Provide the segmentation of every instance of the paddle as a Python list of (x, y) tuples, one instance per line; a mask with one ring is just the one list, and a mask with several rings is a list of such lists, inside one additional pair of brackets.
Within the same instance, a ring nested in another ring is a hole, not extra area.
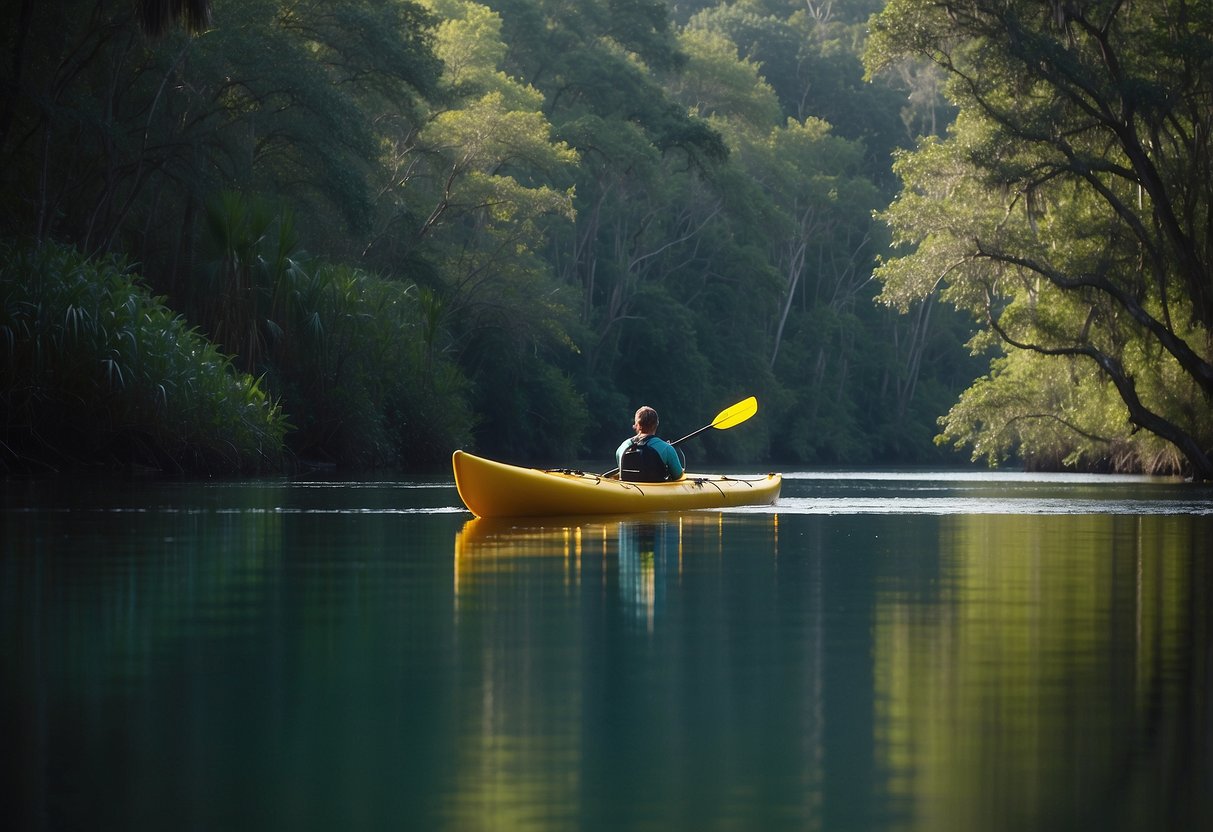
[[(756, 398), (751, 396), (723, 410), (707, 425), (669, 444), (676, 445), (688, 439), (692, 438), (709, 429), (726, 430), (746, 421), (757, 413), (758, 405)], [(600, 476), (609, 477), (618, 474), (620, 469), (616, 467)]]

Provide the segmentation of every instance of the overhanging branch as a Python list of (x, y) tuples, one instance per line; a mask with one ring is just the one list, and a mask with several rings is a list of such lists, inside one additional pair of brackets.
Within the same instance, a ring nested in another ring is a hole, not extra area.
[(1087, 288), (1102, 292), (1114, 300), (1154, 337), (1196, 382), (1208, 398), (1213, 399), (1213, 365), (1195, 352), (1185, 340), (1148, 312), (1133, 295), (1101, 275), (1088, 273), (1073, 278), (1036, 260), (986, 248), (979, 239), (975, 244), (977, 256), (999, 263), (1023, 268), (1041, 276), (1060, 289), (1070, 291)]
[(1005, 330), (993, 309), (993, 296), (987, 292), (986, 309), (988, 323), (1004, 342), (1016, 348), (1051, 356), (1084, 356), (1094, 361), (1116, 388), (1120, 397), (1128, 409), (1130, 422), (1175, 445), (1189, 461), (1197, 478), (1204, 480), (1213, 480), (1213, 453), (1201, 447), (1191, 435), (1169, 420), (1146, 407), (1137, 394), (1135, 382), (1117, 358), (1088, 343), (1065, 346), (1049, 346), (1019, 340)]

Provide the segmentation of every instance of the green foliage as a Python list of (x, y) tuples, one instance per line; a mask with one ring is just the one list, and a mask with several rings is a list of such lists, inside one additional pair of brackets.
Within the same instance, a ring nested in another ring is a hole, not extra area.
[[(569, 386), (561, 365), (576, 348), (569, 331), (573, 321), (562, 289), (541, 253), (551, 229), (572, 224), (573, 189), (555, 184), (568, 179), (579, 158), (565, 142), (554, 138), (540, 91), (507, 76), (499, 67), (506, 51), (498, 14), (467, 0), (435, 0), (432, 7), (445, 18), (437, 34), (436, 52), (447, 63), (443, 81), (450, 93), (428, 116), (423, 129), (393, 149), (392, 167), (407, 173), (383, 201), (392, 226), (409, 230), (389, 235), (395, 246), (404, 246), (433, 264), (424, 282), (433, 351), (441, 350), (455, 359), (467, 377), (475, 379), (475, 408), (483, 417), (478, 440), (513, 453), (548, 453), (553, 448), (576, 449), (585, 415), (580, 396)], [(539, 440), (536, 424), (546, 424), (546, 438)], [(551, 425), (535, 414), (550, 414)]]
[[(1128, 419), (1123, 402), (1114, 386), (1090, 370), (1086, 358), (1046, 356), (1020, 349), (992, 361), (989, 374), (973, 384), (940, 422), (943, 429), (936, 442), (971, 449), (972, 457), (996, 466), (1014, 458), (1039, 469), (1076, 468), (1087, 470), (1131, 470), (1149, 473), (1172, 473), (1183, 469), (1186, 463), (1178, 447), (1153, 433), (1139, 431)], [(1213, 411), (1200, 406), (1201, 396), (1194, 383), (1175, 362), (1134, 348), (1127, 364), (1142, 400), (1156, 402), (1162, 416), (1175, 423), (1190, 425), (1199, 436), (1213, 433)]]
[(426, 292), (347, 267), (316, 263), (286, 273), (275, 291), (274, 334), (270, 347), (271, 373), (267, 380), (282, 391), (283, 406), (293, 413), (298, 428), (289, 438), (300, 457), (359, 467), (432, 465), (448, 456), (451, 448), (468, 443), (472, 417), (467, 404), (467, 385), (459, 371), (433, 349), (432, 321), (427, 315)]
[(761, 76), (759, 64), (751, 59), (738, 59), (736, 47), (723, 35), (703, 29), (688, 29), (681, 33), (679, 43), (688, 57), (686, 70), (673, 76), (666, 84), (671, 94), (691, 111), (704, 118), (713, 117), (726, 119), (736, 124), (759, 130), (766, 126), (774, 126), (782, 120), (779, 103), (772, 88)]
[(142, 262), (149, 279), (171, 296), (178, 278), (187, 273), (198, 208), (224, 187), (289, 198), (314, 249), (350, 250), (344, 238), (370, 228), (378, 166), (377, 154), (385, 131), (412, 119), (420, 98), (436, 93), (439, 65), (431, 49), (428, 17), (415, 3), (360, 0), (339, 3), (215, 0), (211, 28), (195, 38), (173, 33), (153, 42), (143, 39), (133, 21), (135, 4), (71, 0), (63, 3), (33, 4), (28, 15), (14, 19), (2, 65), (18, 73), (8, 86), (22, 93), (0, 109), (0, 149), (6, 162), (0, 174), (4, 227), (13, 232), (76, 240), (88, 252), (123, 247)]
[(608, 121), (620, 120), (631, 123), (657, 151), (679, 152), (689, 164), (703, 166), (723, 157), (725, 150), (720, 138), (704, 123), (671, 102), (653, 73), (679, 70), (687, 60), (680, 50), (664, 4), (653, 0), (591, 0), (496, 0), (492, 5), (502, 13), (505, 39), (510, 48), (504, 70), (518, 74), (544, 93), (556, 130), (578, 150), (593, 151), (595, 143), (579, 144), (567, 137), (563, 125), (591, 115)]
[(887, 241), (872, 219), (889, 182), (888, 153), (925, 114), (905, 115), (907, 75), (879, 74), (865, 86), (859, 59), (872, 0), (807, 4), (785, 0), (680, 4), (674, 18), (661, 0), (352, 0), (343, 3), (215, 0), (207, 31), (142, 37), (131, 5), (72, 0), (0, 11), (0, 74), (15, 95), (0, 104), (0, 224), (9, 232), (74, 241), (84, 252), (120, 251), (139, 263), (145, 278), (242, 369), (259, 374), (296, 426), (286, 440), (299, 457), (356, 466), (434, 464), (473, 440), (484, 453), (550, 460), (609, 455), (641, 401), (660, 407), (668, 430), (692, 429), (725, 404), (753, 393), (763, 399), (762, 417), (742, 431), (707, 434), (692, 451), (694, 459), (751, 463), (769, 454), (804, 461), (880, 460), (920, 456), (935, 416), (969, 378), (944, 351), (967, 339), (966, 325), (940, 311), (902, 320), (870, 304), (872, 263)]
[(281, 213), (269, 200), (249, 197), (225, 190), (206, 206), (207, 234), (202, 247), (210, 253), (188, 289), (187, 306), (193, 319), (202, 323), (213, 340), (238, 357), (247, 372), (264, 371), (266, 342), (279, 287), (300, 266), (293, 258), (297, 245), (291, 213)]
[[(1213, 440), (1208, 415), (1213, 394), (1213, 308), (1208, 211), (1213, 201), (1211, 116), (1213, 9), (1203, 5), (1177, 15), (1168, 3), (1096, 4), (1052, 9), (1032, 1), (924, 4), (893, 0), (876, 21), (868, 62), (875, 71), (907, 56), (931, 60), (951, 74), (947, 92), (961, 113), (945, 139), (927, 141), (896, 164), (906, 187), (885, 215), (904, 254), (880, 266), (884, 300), (905, 310), (943, 284), (943, 296), (985, 326), (979, 349), (997, 341), (1012, 354), (967, 394), (946, 422), (945, 439), (973, 444), (978, 455), (996, 461), (1016, 449), (1035, 464), (1078, 464), (1181, 471), (1213, 478)], [(1117, 418), (1109, 419), (1108, 401), (1122, 401)]]
[(234, 371), (228, 359), (132, 279), (123, 263), (115, 258), (89, 260), (70, 248), (47, 243), (37, 247), (6, 244), (0, 249), (0, 395), (3, 406), (3, 460), (14, 465), (34, 459), (53, 466), (134, 463), (168, 469), (221, 473), (270, 470), (281, 466), (286, 423), (279, 407), (264, 393), (260, 381)]
[(553, 466), (581, 458), (581, 445), (588, 419), (584, 397), (576, 388), (569, 376), (553, 364), (534, 356), (519, 355), (508, 348), (478, 353), (474, 389), (474, 401), (477, 413), (483, 414), (476, 435), (478, 445), (491, 448), (506, 458), (518, 460), (537, 460)]
[(555, 88), (561, 78), (576, 79), (604, 91), (610, 79), (603, 77), (594, 82), (592, 72), (579, 71), (578, 64), (602, 48), (617, 47), (635, 56), (646, 65), (659, 70), (677, 68), (683, 60), (675, 45), (673, 28), (669, 24), (667, 6), (659, 0), (491, 0), (490, 7), (500, 12), (505, 23), (504, 38), (510, 47), (512, 58), (507, 70), (543, 89)]
[(812, 117), (829, 123), (839, 136), (862, 142), (870, 167), (868, 174), (885, 185), (888, 155), (908, 138), (900, 119), (905, 94), (886, 83), (866, 84), (859, 55), (864, 31), (863, 18), (832, 13), (838, 3), (808, 4), (798, 8), (799, 4), (721, 3), (697, 14), (688, 22), (688, 31), (708, 31), (733, 43), (738, 57), (759, 67), (762, 78), (776, 94), (785, 118), (803, 121)]
[(638, 292), (633, 305), (634, 314), (620, 324), (623, 332), (619, 362), (623, 370), (627, 393), (639, 403), (646, 403), (658, 409), (659, 413), (680, 414), (693, 413), (700, 405), (704, 390), (712, 387), (712, 370), (700, 347), (693, 314), (660, 286), (644, 286)]
[(288, 441), (299, 458), (363, 467), (433, 464), (448, 455), (450, 447), (468, 443), (471, 422), (466, 381), (441, 351), (443, 310), (437, 296), (430, 290), (374, 276), (356, 268), (310, 260), (297, 251), (290, 212), (280, 211), (266, 200), (225, 193), (208, 208), (209, 247), (215, 254), (211, 265), (205, 267), (191, 311), (206, 329), (239, 355), (240, 360), (266, 374), (266, 384), (278, 394), (295, 427)]

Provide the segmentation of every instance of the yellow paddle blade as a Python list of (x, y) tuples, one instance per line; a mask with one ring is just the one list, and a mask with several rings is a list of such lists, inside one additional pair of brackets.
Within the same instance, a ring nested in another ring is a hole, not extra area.
[(731, 406), (720, 412), (711, 423), (711, 427), (721, 430), (731, 428), (747, 420), (756, 414), (758, 407), (757, 399), (752, 396)]

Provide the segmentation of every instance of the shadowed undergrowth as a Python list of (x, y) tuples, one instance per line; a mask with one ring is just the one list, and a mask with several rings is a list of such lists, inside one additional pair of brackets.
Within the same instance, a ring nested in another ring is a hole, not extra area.
[(258, 379), (235, 370), (230, 360), (136, 281), (123, 261), (114, 257), (91, 260), (70, 248), (48, 243), (38, 247), (0, 244), (0, 465), (7, 469), (72, 468), (94, 465), (137, 465), (178, 472), (249, 473), (282, 468), (287, 421), (277, 404), (267, 396)]

